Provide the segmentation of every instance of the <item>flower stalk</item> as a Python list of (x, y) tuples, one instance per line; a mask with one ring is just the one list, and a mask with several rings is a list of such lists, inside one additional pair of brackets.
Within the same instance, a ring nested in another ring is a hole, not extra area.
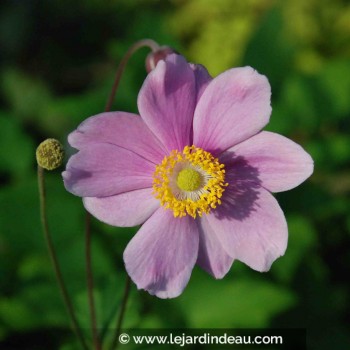
[[(91, 244), (91, 215), (86, 211), (85, 240), (85, 250), (87, 283), (88, 295), (88, 300), (90, 312), (91, 328), (92, 336), (95, 348), (97, 350), (101, 350), (101, 343), (97, 328), (96, 314), (93, 293), (93, 276), (92, 267)], [(117, 69), (113, 85), (104, 110), (106, 112), (110, 111), (123, 73), (129, 60), (135, 52), (144, 47), (149, 47), (154, 52), (160, 49), (160, 46), (154, 41), (150, 39), (144, 39), (137, 42), (131, 46), (123, 57)], [(122, 324), (130, 288), (130, 279), (128, 278), (126, 282), (125, 290), (121, 307), (121, 310), (118, 319), (115, 337), (112, 343), (112, 348), (116, 347), (118, 337)]]
[(130, 292), (131, 280), (127, 275), (125, 286), (123, 298), (119, 314), (117, 321), (116, 332), (115, 332), (111, 347), (110, 349), (113, 350), (117, 349), (119, 343), (118, 341), (121, 330), (123, 320), (126, 308), (129, 295)]
[(39, 192), (40, 204), (40, 214), (41, 220), (44, 236), (49, 254), (54, 270), (56, 278), (68, 315), (70, 319), (72, 328), (78, 339), (83, 350), (88, 350), (88, 347), (86, 343), (75, 314), (74, 309), (67, 290), (61, 271), (56, 254), (49, 229), (47, 217), (46, 202), (46, 194), (45, 181), (44, 170), (39, 164), (37, 172)]
[(98, 333), (96, 315), (94, 300), (93, 292), (94, 288), (93, 275), (92, 268), (91, 245), (91, 218), (90, 214), (86, 211), (85, 226), (85, 250), (86, 270), (87, 290), (90, 315), (90, 322), (92, 337), (94, 345), (95, 350), (101, 350), (100, 338)]
[(110, 111), (115, 97), (116, 92), (118, 88), (122, 75), (129, 60), (133, 54), (141, 48), (145, 47), (149, 47), (155, 53), (160, 47), (156, 42), (150, 39), (144, 39), (139, 41), (138, 41), (131, 46), (121, 60), (117, 70), (112, 88), (108, 99), (105, 108), (105, 112)]

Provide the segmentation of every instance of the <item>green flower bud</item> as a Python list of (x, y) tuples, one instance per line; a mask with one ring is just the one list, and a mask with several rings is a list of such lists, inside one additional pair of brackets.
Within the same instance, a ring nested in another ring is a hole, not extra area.
[(38, 165), (43, 168), (49, 170), (53, 170), (59, 167), (63, 162), (64, 154), (64, 150), (62, 144), (58, 140), (50, 138), (42, 142), (37, 148), (36, 153), (36, 157)]

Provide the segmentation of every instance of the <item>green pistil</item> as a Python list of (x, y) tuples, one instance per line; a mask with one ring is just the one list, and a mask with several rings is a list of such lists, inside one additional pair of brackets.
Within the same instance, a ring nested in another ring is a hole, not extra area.
[(188, 192), (197, 190), (200, 187), (201, 183), (201, 176), (199, 172), (191, 168), (186, 168), (182, 170), (181, 170), (178, 175), (176, 181), (178, 186), (181, 190), (188, 191)]

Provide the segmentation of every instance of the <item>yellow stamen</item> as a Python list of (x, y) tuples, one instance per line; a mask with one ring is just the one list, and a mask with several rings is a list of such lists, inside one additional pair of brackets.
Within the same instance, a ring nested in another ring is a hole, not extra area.
[(200, 148), (193, 146), (186, 146), (182, 152), (174, 150), (162, 160), (161, 164), (157, 165), (153, 177), (153, 187), (155, 197), (160, 200), (161, 205), (172, 210), (175, 217), (182, 217), (188, 215), (194, 217), (209, 213), (210, 210), (221, 204), (221, 198), (225, 188), (228, 184), (224, 182), (225, 178), (224, 164), (220, 164), (219, 160), (215, 158), (209, 153)]

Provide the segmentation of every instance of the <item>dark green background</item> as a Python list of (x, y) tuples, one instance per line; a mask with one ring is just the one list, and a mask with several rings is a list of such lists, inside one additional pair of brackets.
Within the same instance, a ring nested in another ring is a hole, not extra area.
[[(84, 119), (103, 110), (118, 62), (129, 46), (137, 40), (148, 37), (173, 47), (193, 62), (205, 64), (213, 76), (233, 66), (251, 65), (269, 78), (273, 93), (273, 113), (268, 129), (282, 134), (301, 144), (315, 159), (315, 171), (312, 177), (296, 189), (276, 195), (286, 215), (289, 227), (289, 243), (286, 255), (275, 262), (270, 272), (261, 274), (236, 261), (225, 279), (217, 281), (196, 267), (188, 286), (181, 296), (172, 300), (160, 300), (132, 287), (125, 323), (125, 327), (142, 328), (180, 327), (184, 328), (239, 327), (252, 328), (307, 327), (309, 349), (350, 349), (349, 323), (350, 211), (350, 8), (347, 0), (290, 0), (286, 1), (250, 0), (128, 1), (0, 0), (0, 263), (0, 349), (76, 349), (77, 345), (68, 328), (68, 321), (54, 278), (40, 227), (36, 177), (35, 148), (45, 138), (56, 137), (68, 148), (66, 136)], [(81, 323), (87, 335), (89, 322), (85, 286), (83, 211), (81, 200), (65, 191), (59, 171), (47, 174), (49, 219), (60, 262)], [(110, 227), (93, 220), (93, 260), (96, 282), (95, 293), (100, 327), (113, 326), (126, 279), (121, 253), (136, 230)], [(137, 93), (145, 77), (144, 60), (148, 50), (144, 49), (131, 58), (112, 109), (136, 112)]]

